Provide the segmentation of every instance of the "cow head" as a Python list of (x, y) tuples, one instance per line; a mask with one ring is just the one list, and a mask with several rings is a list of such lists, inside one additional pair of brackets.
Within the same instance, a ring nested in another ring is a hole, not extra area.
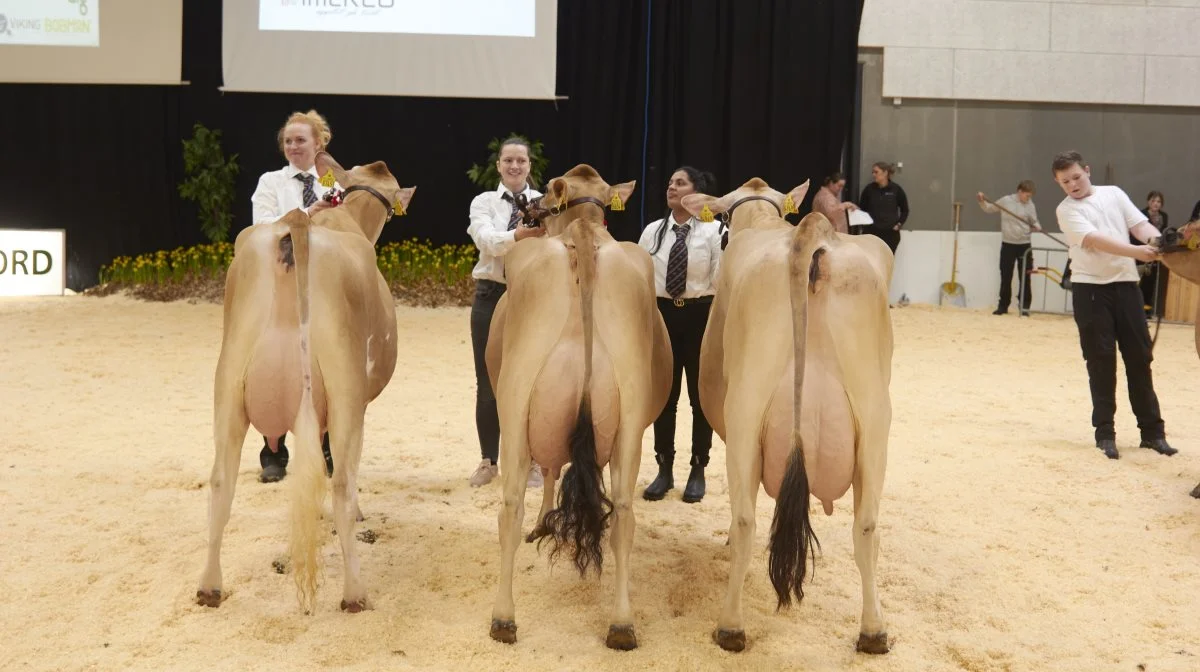
[(356, 192), (362, 192), (353, 202), (346, 200), (343, 206), (371, 243), (376, 243), (384, 225), (395, 215), (403, 216), (406, 212), (416, 187), (401, 188), (382, 160), (362, 166), (355, 166), (347, 172), (329, 153), (321, 151), (317, 154), (315, 163), (319, 174), (323, 176), (331, 175), (343, 189), (343, 198), (348, 199)]
[(1174, 273), (1194, 283), (1200, 284), (1200, 220), (1191, 222), (1180, 228), (1168, 228), (1158, 242), (1159, 249), (1162, 254), (1163, 263)]
[(596, 170), (587, 164), (579, 164), (563, 175), (549, 181), (546, 193), (530, 204), (529, 213), (531, 217), (542, 221), (551, 236), (560, 235), (569, 223), (577, 218), (596, 224), (602, 224), (606, 208), (621, 211), (635, 189), (636, 180), (611, 186), (604, 181)]
[(755, 177), (728, 194), (718, 197), (700, 193), (691, 194), (682, 198), (681, 203), (688, 212), (702, 221), (711, 221), (718, 217), (731, 234), (746, 228), (753, 228), (756, 222), (763, 220), (755, 214), (781, 218), (786, 214), (799, 212), (797, 206), (808, 192), (810, 182), (806, 181), (786, 194), (773, 189), (762, 179)]

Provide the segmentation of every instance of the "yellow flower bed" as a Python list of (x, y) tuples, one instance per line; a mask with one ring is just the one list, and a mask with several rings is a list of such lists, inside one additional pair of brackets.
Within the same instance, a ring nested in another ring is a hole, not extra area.
[[(377, 248), (377, 265), (396, 297), (422, 305), (441, 305), (445, 303), (469, 305), (473, 283), (470, 275), (479, 255), (474, 245), (443, 245), (435, 247), (427, 240), (408, 240), (401, 242), (391, 242)], [(233, 243), (216, 243), (144, 254), (133, 257), (123, 256), (100, 268), (99, 284), (134, 288), (183, 284), (198, 281), (223, 281), (234, 254)]]

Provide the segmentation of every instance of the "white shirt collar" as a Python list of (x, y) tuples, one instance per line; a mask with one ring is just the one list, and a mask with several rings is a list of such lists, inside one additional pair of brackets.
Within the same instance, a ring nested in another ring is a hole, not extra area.
[(284, 169), (284, 173), (287, 178), (291, 179), (302, 172), (306, 172), (319, 179), (320, 176), (317, 172), (315, 165), (307, 171), (301, 171), (289, 162)]
[[(515, 195), (507, 189), (502, 180), (498, 185), (496, 191), (501, 197), (506, 193), (515, 197)], [(520, 193), (526, 194), (527, 198), (531, 196), (531, 189), (527, 181), (525, 188)]]

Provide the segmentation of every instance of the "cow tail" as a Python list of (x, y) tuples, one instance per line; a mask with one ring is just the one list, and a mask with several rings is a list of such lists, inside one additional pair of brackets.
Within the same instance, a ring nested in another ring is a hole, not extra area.
[(806, 227), (796, 226), (789, 254), (789, 267), (794, 349), (794, 397), (792, 443), (772, 522), (769, 549), (769, 575), (778, 599), (777, 610), (790, 606), (793, 592), (798, 604), (803, 600), (803, 582), (807, 567), (807, 557), (811, 552), (815, 566), (815, 551), (819, 544), (811, 525), (809, 513), (810, 489), (804, 461), (804, 447), (800, 429), (802, 392), (805, 369), (805, 356), (808, 318), (808, 293), (819, 271), (823, 248), (807, 253), (809, 236), (805, 235)]
[(291, 491), (289, 554), (299, 602), (306, 613), (313, 613), (318, 575), (321, 509), (326, 491), (325, 464), (321, 446), (320, 429), (312, 395), (312, 372), (313, 360), (310, 335), (309, 248), (309, 219), (305, 216), (292, 216), (288, 222), (296, 275), (300, 328), (302, 383), (302, 395), (295, 424), (296, 450), (289, 464)]
[(584, 344), (584, 374), (582, 395), (576, 423), (569, 440), (570, 466), (563, 475), (556, 508), (547, 513), (543, 522), (549, 534), (541, 540), (549, 539), (551, 562), (563, 548), (571, 548), (573, 562), (583, 577), (591, 566), (599, 573), (602, 567), (603, 555), (602, 540), (613, 505), (605, 493), (602, 471), (597, 461), (595, 433), (592, 418), (590, 382), (592, 374), (593, 332), (594, 325), (593, 298), (596, 275), (596, 253), (595, 234), (589, 223), (576, 219), (565, 232), (574, 243), (575, 266), (580, 290), (582, 324)]

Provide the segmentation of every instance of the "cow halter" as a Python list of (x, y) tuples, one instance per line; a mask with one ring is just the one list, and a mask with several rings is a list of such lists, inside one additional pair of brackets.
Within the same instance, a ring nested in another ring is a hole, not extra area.
[(765, 201), (771, 204), (777, 211), (780, 217), (783, 217), (783, 212), (777, 204), (771, 199), (764, 196), (759, 196), (748, 196), (736, 201), (724, 212), (717, 216), (721, 219), (723, 227), (727, 227), (731, 224), (733, 212), (742, 204), (750, 201), (759, 200)]
[(603, 213), (608, 204), (594, 197), (586, 196), (572, 199), (564, 203), (561, 202), (557, 205), (551, 206), (547, 211), (552, 215), (558, 215), (569, 208), (586, 203), (591, 203), (599, 207)]
[[(387, 215), (385, 219), (385, 224), (392, 219), (396, 212), (396, 208), (377, 190), (367, 185), (352, 185), (344, 190), (343, 197), (354, 191), (364, 191), (374, 196), (384, 205)], [(399, 214), (405, 214), (402, 208)], [(400, 205), (399, 200), (396, 205)]]

